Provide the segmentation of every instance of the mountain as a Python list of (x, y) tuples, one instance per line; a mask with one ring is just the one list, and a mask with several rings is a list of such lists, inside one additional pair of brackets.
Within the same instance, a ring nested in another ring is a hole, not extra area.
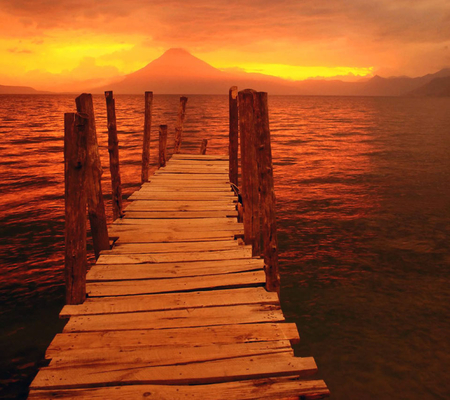
[(261, 74), (238, 71), (222, 71), (215, 68), (183, 49), (175, 48), (167, 50), (164, 54), (141, 69), (114, 83), (88, 90), (94, 93), (100, 93), (106, 90), (111, 90), (119, 94), (140, 94), (149, 89), (157, 94), (219, 94), (228, 93), (228, 89), (234, 85), (241, 89), (250, 87), (256, 90), (269, 92), (270, 94), (347, 96), (405, 96), (436, 79), (450, 76), (449, 68), (417, 78), (403, 77), (394, 77), (384, 78), (377, 75), (370, 79), (357, 82), (346, 82), (339, 80), (328, 80), (312, 79), (301, 81), (292, 81)]
[(450, 76), (450, 68), (445, 68), (433, 74), (428, 74), (424, 76), (415, 78), (405, 77), (394, 77), (384, 78), (377, 75), (364, 84), (356, 94), (367, 96), (402, 96), (407, 95), (415, 90), (437, 78), (446, 77)]
[(119, 94), (128, 94), (143, 93), (146, 89), (158, 94), (216, 94), (227, 93), (231, 86), (236, 85), (241, 88), (251, 87), (256, 90), (269, 92), (273, 94), (297, 94), (298, 90), (288, 81), (278, 78), (260, 74), (234, 73), (222, 72), (184, 50), (174, 48), (167, 51), (161, 56), (141, 69), (126, 76), (123, 80), (106, 86), (93, 89), (92, 92), (97, 93), (110, 89)]
[(438, 77), (431, 80), (431, 81), (415, 90), (409, 93), (409, 95), (419, 97), (424, 97), (422, 96), (431, 97), (450, 97), (450, 76), (446, 76), (444, 77)]
[(0, 94), (39, 94), (48, 93), (46, 92), (39, 91), (31, 87), (23, 86), (12, 86), (0, 85)]

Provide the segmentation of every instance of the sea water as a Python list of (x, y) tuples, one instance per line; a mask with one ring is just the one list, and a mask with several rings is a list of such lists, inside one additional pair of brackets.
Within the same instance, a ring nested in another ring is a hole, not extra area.
[[(334, 399), (450, 399), (450, 386), (447, 369), (450, 364), (450, 185), (450, 98), (309, 97), (268, 96), (273, 152), (280, 256), (282, 308), (288, 320), (297, 323), (302, 341), (294, 349), (298, 356), (314, 356), (319, 368), (318, 378), (325, 379)], [(55, 334), (61, 331), (66, 321), (57, 319), (64, 302), (63, 268), (64, 214), (63, 113), (75, 111), (74, 95), (0, 95), (0, 277), (0, 381), (2, 398), (23, 398), (43, 359), (44, 351)], [(207, 154), (228, 153), (228, 96), (189, 96), (182, 147), (184, 152), (198, 153), (202, 138), (209, 139)], [(139, 187), (145, 96), (115, 96), (123, 192), (126, 197)], [(151, 162), (156, 164), (158, 125), (169, 125), (169, 152), (172, 145), (179, 96), (154, 96)], [(107, 146), (106, 109), (104, 96), (94, 96), (97, 129), (103, 170), (103, 185), (109, 222), (112, 215)], [(92, 244), (88, 242), (89, 261), (93, 262)]]

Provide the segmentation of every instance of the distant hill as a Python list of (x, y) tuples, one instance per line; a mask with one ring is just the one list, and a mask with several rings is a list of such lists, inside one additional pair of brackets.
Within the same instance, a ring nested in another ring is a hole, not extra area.
[(220, 71), (186, 51), (182, 49), (170, 49), (160, 57), (139, 70), (126, 76), (123, 80), (109, 85), (95, 88), (90, 91), (97, 93), (110, 89), (119, 94), (126, 94), (143, 93), (146, 89), (158, 94), (214, 94), (227, 93), (231, 86), (236, 85), (240, 88), (250, 87), (260, 91), (266, 91), (272, 94), (298, 94), (298, 91), (291, 82), (278, 78), (260, 74), (252, 74), (242, 73), (236, 74)]
[(437, 78), (446, 77), (450, 77), (450, 68), (445, 68), (433, 74), (428, 74), (424, 76), (415, 78), (405, 77), (397, 77), (383, 78), (379, 76), (375, 76), (363, 85), (355, 94), (367, 96), (404, 96), (427, 84)]
[(429, 82), (415, 90), (410, 92), (409, 95), (419, 97), (419, 96), (434, 97), (450, 97), (450, 76), (445, 77), (438, 77), (433, 79)]
[(106, 90), (111, 90), (119, 94), (137, 94), (150, 90), (157, 94), (214, 94), (227, 93), (230, 86), (237, 85), (239, 89), (252, 88), (256, 90), (269, 92), (274, 95), (279, 94), (299, 95), (390, 96), (404, 96), (437, 78), (450, 77), (450, 69), (444, 69), (434, 74), (429, 74), (418, 78), (402, 77), (392, 77), (386, 78), (375, 76), (368, 80), (357, 82), (346, 82), (339, 80), (328, 80), (312, 79), (300, 81), (292, 81), (266, 75), (240, 71), (236, 72), (225, 72), (215, 68), (183, 49), (174, 48), (168, 50), (164, 54), (141, 69), (114, 83), (88, 90), (94, 93), (100, 93)]
[(47, 93), (49, 92), (45, 92), (39, 91), (31, 87), (21, 86), (12, 86), (0, 85), (0, 94), (38, 94)]

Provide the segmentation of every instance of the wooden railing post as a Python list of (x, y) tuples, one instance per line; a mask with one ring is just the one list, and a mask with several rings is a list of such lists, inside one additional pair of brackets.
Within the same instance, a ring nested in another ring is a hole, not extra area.
[(65, 132), (64, 139), (65, 181), (65, 270), (66, 304), (80, 304), (84, 302), (86, 295), (86, 273), (87, 265), (86, 242), (86, 192), (85, 183), (87, 156), (87, 143), (88, 119), (80, 114), (66, 113), (64, 117), (64, 128)]
[(150, 151), (151, 126), (152, 122), (152, 114), (153, 96), (153, 92), (149, 91), (145, 91), (145, 106), (144, 129), (143, 141), (142, 164), (141, 179), (141, 183), (147, 182), (149, 175)]
[(280, 287), (280, 281), (278, 263), (278, 252), (277, 233), (275, 208), (276, 199), (274, 190), (273, 167), (269, 124), (267, 92), (259, 92), (255, 94), (255, 119), (257, 143), (257, 155), (260, 184), (259, 185), (261, 210), (261, 219), (263, 243), (263, 255), (265, 264), (266, 280), (266, 290), (279, 293)]
[(93, 103), (91, 94), (84, 93), (76, 98), (76, 104), (78, 112), (87, 116), (88, 120), (87, 139), (87, 160), (86, 183), (87, 204), (93, 242), (95, 257), (98, 258), (101, 250), (110, 250), (104, 202), (102, 192), (101, 183), (102, 169), (98, 149), (94, 112)]
[(110, 165), (112, 196), (112, 200), (113, 220), (124, 217), (123, 209), (123, 205), (121, 181), (120, 173), (119, 154), (117, 129), (115, 107), (115, 102), (112, 91), (105, 91), (106, 104), (107, 108), (108, 145)]
[(167, 139), (167, 132), (168, 130), (167, 125), (160, 125), (159, 130), (159, 168), (167, 166), (166, 165), (166, 159)]
[(241, 154), (242, 190), (244, 234), (244, 240), (246, 244), (252, 244), (253, 256), (260, 256), (260, 231), (259, 208), (259, 186), (258, 171), (256, 154), (256, 143), (254, 119), (254, 95), (257, 93), (253, 90), (247, 89), (239, 92), (239, 124), (241, 135)]
[(200, 155), (205, 155), (206, 153), (206, 152), (208, 141), (207, 139), (203, 139), (201, 143), (200, 151)]
[(229, 90), (229, 179), (232, 184), (238, 185), (238, 118), (238, 89), (236, 86), (232, 86)]
[(184, 120), (185, 120), (185, 113), (186, 109), (187, 97), (182, 96), (181, 98), (180, 96), (180, 103), (178, 113), (177, 121), (175, 129), (175, 135), (174, 148), (173, 152), (174, 154), (178, 154), (180, 152), (182, 136)]

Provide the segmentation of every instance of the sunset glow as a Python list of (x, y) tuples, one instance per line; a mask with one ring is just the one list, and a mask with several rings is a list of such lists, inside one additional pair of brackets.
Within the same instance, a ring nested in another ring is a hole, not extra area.
[(95, 2), (66, 0), (56, 2), (39, 0), (33, 2), (0, 0), (0, 58), (0, 85), (27, 85), (46, 90), (67, 89), (86, 80), (103, 82), (120, 78), (145, 66), (170, 48), (185, 48), (193, 55), (223, 71), (231, 70), (270, 75), (290, 80), (300, 80), (320, 77), (330, 79), (334, 77), (353, 79), (378, 74), (385, 76), (399, 75), (418, 76), (433, 72), (450, 65), (450, 38), (447, 33), (450, 4), (444, 0), (428, 0), (388, 2), (377, 0), (367, 5), (355, 0), (330, 2), (323, 0), (312, 2), (284, 1), (280, 4), (267, 1), (229, 2), (216, 2), (197, 0), (184, 4), (173, 0), (145, 2), (130, 1), (126, 2), (100, 0)]
[(274, 76), (291, 80), (301, 80), (318, 77), (327, 78), (339, 76), (348, 76), (361, 77), (369, 75), (372, 75), (374, 68), (370, 67), (365, 68), (345, 67), (303, 66), (297, 66), (278, 64), (267, 64), (245, 63), (240, 65), (240, 68), (246, 72), (251, 73), (257, 73)]

